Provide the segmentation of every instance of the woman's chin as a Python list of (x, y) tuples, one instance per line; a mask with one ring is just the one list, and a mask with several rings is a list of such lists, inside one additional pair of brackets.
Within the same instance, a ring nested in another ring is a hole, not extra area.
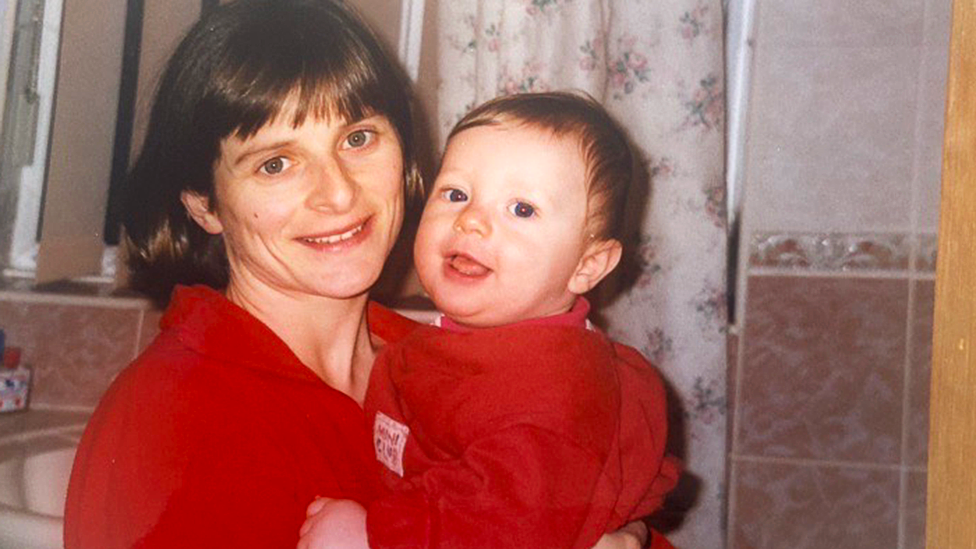
[(311, 293), (324, 297), (335, 299), (350, 299), (360, 297), (368, 293), (371, 288), (378, 278), (378, 272), (375, 276), (365, 277), (358, 277), (353, 279), (343, 280), (334, 280), (322, 281), (314, 286)]
[(282, 280), (268, 281), (264, 284), (274, 293), (291, 295), (292, 299), (301, 300), (308, 298), (324, 298), (334, 300), (352, 299), (366, 295), (378, 278), (380, 272), (376, 269), (356, 270), (350, 267), (349, 272), (341, 272), (310, 277), (300, 275), (290, 280)]

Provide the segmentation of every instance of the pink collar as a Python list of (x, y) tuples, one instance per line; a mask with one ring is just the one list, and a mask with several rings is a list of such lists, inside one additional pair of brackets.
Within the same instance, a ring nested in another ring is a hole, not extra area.
[[(587, 318), (590, 310), (590, 303), (583, 297), (579, 297), (568, 312), (555, 315), (530, 319), (513, 323), (505, 326), (561, 326), (587, 328), (592, 328)], [(435, 325), (452, 332), (465, 333), (475, 331), (479, 329), (463, 325), (454, 321), (442, 314), (435, 322)]]

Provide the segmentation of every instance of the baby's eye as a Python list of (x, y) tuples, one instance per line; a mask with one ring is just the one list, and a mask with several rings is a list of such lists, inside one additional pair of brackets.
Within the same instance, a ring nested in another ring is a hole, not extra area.
[(535, 212), (535, 208), (530, 204), (523, 202), (519, 201), (509, 206), (509, 211), (514, 215), (518, 217), (524, 218), (528, 218), (533, 216)]
[(260, 170), (264, 173), (270, 175), (276, 175), (281, 173), (288, 167), (290, 166), (290, 161), (284, 157), (279, 157), (270, 158), (262, 164)]
[(468, 199), (467, 195), (462, 191), (458, 189), (449, 188), (442, 191), (441, 195), (450, 202), (462, 202)]
[(362, 129), (354, 131), (347, 136), (345, 140), (345, 144), (347, 148), (359, 148), (363, 147), (371, 142), (373, 138), (373, 132)]

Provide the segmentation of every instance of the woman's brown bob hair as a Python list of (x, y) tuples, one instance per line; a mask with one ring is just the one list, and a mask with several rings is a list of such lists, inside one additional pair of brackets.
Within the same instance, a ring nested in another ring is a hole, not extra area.
[(216, 8), (193, 26), (174, 52), (161, 76), (142, 149), (125, 183), (122, 216), (131, 286), (164, 305), (176, 284), (205, 284), (218, 289), (226, 287), (230, 275), (222, 237), (205, 233), (186, 213), (180, 194), (187, 190), (208, 198), (213, 208), (215, 198), (213, 173), (222, 140), (233, 134), (245, 139), (280, 114), (288, 99), (297, 94), (299, 104), (292, 123), (298, 127), (308, 116), (353, 121), (377, 114), (386, 116), (395, 128), (402, 147), (406, 193), (409, 199), (421, 191), (407, 79), (365, 24), (341, 2), (329, 0), (241, 0)]

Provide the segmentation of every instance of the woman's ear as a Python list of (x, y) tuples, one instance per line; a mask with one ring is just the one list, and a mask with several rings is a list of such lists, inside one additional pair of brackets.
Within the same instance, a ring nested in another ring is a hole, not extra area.
[(189, 215), (203, 230), (210, 234), (218, 234), (222, 233), (223, 229), (221, 222), (215, 212), (210, 207), (210, 200), (206, 197), (190, 191), (181, 191), (181, 200)]
[(621, 258), (622, 252), (622, 244), (615, 239), (593, 241), (589, 244), (568, 284), (568, 290), (573, 293), (579, 295), (585, 294), (616, 268)]

